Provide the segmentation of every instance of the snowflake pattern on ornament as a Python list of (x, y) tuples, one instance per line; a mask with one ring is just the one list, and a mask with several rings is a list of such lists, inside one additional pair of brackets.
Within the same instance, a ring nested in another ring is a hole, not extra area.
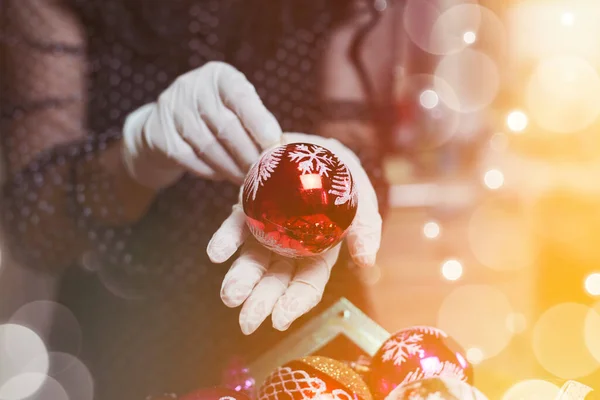
[(247, 180), (247, 184), (250, 188), (248, 195), (253, 200), (255, 200), (259, 188), (270, 178), (282, 159), (285, 149), (285, 145), (272, 150), (268, 153), (257, 163), (252, 167), (248, 174)]
[(264, 246), (271, 250), (276, 252), (281, 255), (285, 257), (292, 258), (297, 258), (301, 256), (300, 252), (294, 249), (286, 247), (280, 245), (276, 239), (249, 223), (247, 225), (249, 229), (255, 238)]
[(408, 400), (446, 400), (442, 397), (442, 393), (438, 391), (439, 392), (431, 393), (427, 394), (426, 397), (418, 393), (413, 393), (409, 396)]
[(351, 178), (350, 173), (346, 165), (340, 164), (344, 166), (340, 168), (339, 167), (337, 172), (332, 179), (332, 189), (329, 190), (329, 193), (337, 196), (335, 200), (335, 205), (342, 205), (350, 202), (351, 207), (356, 207), (356, 199), (355, 186)]
[(298, 169), (304, 174), (308, 174), (317, 173), (321, 176), (329, 177), (333, 169), (332, 184), (332, 188), (328, 193), (336, 196), (335, 205), (342, 205), (349, 202), (353, 208), (356, 204), (356, 199), (355, 186), (352, 180), (349, 170), (345, 164), (339, 160), (335, 160), (327, 154), (326, 150), (318, 146), (302, 144), (297, 144), (294, 151), (288, 154), (290, 160), (298, 164)]
[(306, 371), (300, 370), (293, 370), (289, 367), (279, 367), (268, 379), (269, 383), (261, 387), (257, 400), (264, 400), (293, 399), (312, 400), (316, 399), (323, 400), (354, 400), (353, 396), (341, 389), (332, 390), (331, 393), (327, 393), (327, 385), (322, 379), (315, 377), (311, 377)]
[(321, 176), (328, 177), (332, 169), (335, 165), (335, 161), (331, 157), (327, 156), (327, 151), (319, 146), (302, 144), (295, 145), (295, 151), (291, 151), (288, 155), (291, 161), (298, 163), (298, 169), (304, 174), (308, 174), (317, 173)]
[(384, 361), (388, 361), (393, 360), (394, 365), (399, 366), (411, 356), (418, 355), (423, 356), (423, 350), (420, 344), (423, 338), (423, 334), (417, 333), (413, 333), (409, 335), (404, 335), (390, 339), (385, 343), (383, 348), (384, 352), (382, 359)]
[(418, 381), (424, 379), (436, 377), (443, 377), (454, 378), (466, 382), (467, 378), (464, 373), (463, 369), (457, 365), (451, 362), (447, 361), (443, 361), (434, 368), (428, 371), (424, 371), (419, 368), (415, 370), (410, 372), (401, 383), (401, 385), (406, 383)]
[(448, 337), (447, 333), (440, 329), (435, 327), (427, 326), (415, 326), (410, 329), (414, 330), (430, 335), (434, 336), (437, 338), (446, 338)]

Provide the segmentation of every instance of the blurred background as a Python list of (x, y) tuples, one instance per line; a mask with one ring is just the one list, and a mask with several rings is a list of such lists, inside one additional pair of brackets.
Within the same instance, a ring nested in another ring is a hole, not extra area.
[[(551, 399), (566, 380), (575, 379), (597, 388), (600, 381), (600, 255), (597, 243), (600, 227), (599, 176), (600, 46), (600, 2), (594, 0), (466, 1), (407, 0), (404, 12), (404, 28), (426, 62), (418, 74), (407, 74), (399, 68), (396, 91), (405, 119), (393, 132), (399, 156), (387, 160), (386, 172), (393, 185), (391, 196), (393, 211), (386, 225), (378, 270), (365, 278), (372, 287), (371, 296), (377, 311), (377, 321), (390, 331), (417, 324), (432, 324), (446, 330), (466, 348), (469, 361), (476, 365), (476, 380), (484, 392), (497, 399)], [(421, 30), (423, 17), (433, 21), (431, 30)]]
[[(375, 310), (374, 319), (390, 332), (418, 324), (435, 325), (445, 330), (466, 349), (469, 361), (476, 366), (477, 385), (493, 399), (552, 399), (566, 380), (574, 379), (600, 390), (600, 149), (599, 121), (600, 107), (600, 2), (596, 0), (524, 0), (520, 1), (408, 0), (392, 4), (379, 0), (379, 8), (396, 7), (397, 29), (405, 31), (414, 58), (396, 68), (393, 85), (401, 120), (392, 130), (393, 153), (386, 161), (385, 171), (392, 186), (390, 197), (392, 209), (386, 223), (378, 266), (364, 275)], [(76, 326), (69, 311), (52, 302), (55, 288), (52, 279), (20, 268), (3, 254), (0, 282), (2, 319), (35, 321), (36, 332), (41, 336), (51, 316)]]

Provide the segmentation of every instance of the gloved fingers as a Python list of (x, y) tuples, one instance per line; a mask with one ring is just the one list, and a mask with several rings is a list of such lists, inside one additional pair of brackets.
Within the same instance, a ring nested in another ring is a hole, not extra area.
[(347, 240), (349, 252), (352, 258), (359, 267), (371, 267), (375, 265), (377, 253), (380, 247), (382, 231), (382, 219), (376, 208), (368, 204), (366, 198), (361, 206), (361, 197), (359, 191), (359, 203), (356, 217), (347, 234)]
[(178, 116), (181, 119), (174, 122), (180, 126), (178, 130), (183, 140), (192, 147), (196, 156), (210, 166), (216, 171), (229, 179), (236, 184), (240, 184), (243, 182), (245, 175), (233, 159), (221, 145), (217, 140), (196, 110), (191, 109), (182, 110)]
[(378, 201), (376, 193), (367, 174), (358, 161), (358, 159), (353, 160), (349, 156), (346, 162), (351, 171), (358, 196), (358, 206), (355, 218), (349, 230), (346, 238), (350, 255), (357, 265), (361, 267), (371, 267), (375, 265), (376, 257), (380, 247), (382, 232), (382, 219), (378, 209)]
[(238, 118), (262, 151), (267, 149), (279, 142), (282, 133), (281, 128), (275, 117), (265, 107), (255, 89), (242, 74), (238, 72), (232, 76), (220, 75), (218, 85), (221, 100), (225, 106), (231, 110)]
[(215, 109), (207, 108), (207, 111), (202, 113), (201, 116), (218, 141), (228, 152), (234, 160), (242, 172), (245, 174), (259, 157), (260, 155), (258, 148), (236, 115), (230, 110), (222, 105)]
[(282, 331), (288, 329), (292, 322), (309, 311), (318, 304), (322, 297), (326, 285), (329, 279), (332, 267), (337, 260), (341, 246), (338, 245), (321, 255), (297, 261), (297, 271), (291, 283), (283, 295), (278, 300), (273, 310), (272, 317), (273, 327)]
[(246, 224), (246, 218), (240, 203), (233, 205), (232, 212), (213, 235), (207, 246), (207, 253), (210, 260), (214, 263), (220, 263), (224, 262), (230, 258), (244, 242), (249, 237), (249, 231)]
[(254, 289), (244, 304), (240, 313), (239, 320), (241, 329), (244, 334), (248, 335), (254, 332), (272, 312), (277, 301), (285, 292), (294, 273), (295, 265), (295, 260), (277, 255), (273, 255), (269, 269)]
[(239, 257), (235, 260), (230, 269), (224, 278), (220, 293), (223, 303), (229, 307), (236, 307), (242, 304), (248, 297), (256, 285), (264, 275), (270, 263), (271, 252), (260, 244), (255, 239), (251, 238), (245, 242)]
[[(160, 101), (156, 105), (153, 112), (149, 116), (143, 128), (144, 135), (137, 139), (141, 142), (132, 147), (137, 149), (146, 147), (150, 150), (161, 149), (164, 153), (164, 159), (158, 156), (153, 157), (151, 165), (137, 165), (138, 169), (147, 170), (147, 180), (160, 180), (160, 175), (178, 175), (176, 170), (182, 167), (202, 177), (209, 179), (220, 179), (220, 174), (204, 161), (198, 158), (192, 146), (181, 137), (174, 120), (181, 120), (180, 116), (171, 116), (172, 111), (166, 97), (162, 96)], [(151, 135), (147, 133), (160, 131), (162, 135)], [(138, 157), (137, 163), (140, 164), (144, 157)]]

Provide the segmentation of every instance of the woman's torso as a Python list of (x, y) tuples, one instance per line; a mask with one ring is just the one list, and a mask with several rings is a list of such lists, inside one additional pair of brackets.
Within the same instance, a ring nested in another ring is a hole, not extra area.
[[(83, 331), (84, 343), (82, 357), (95, 375), (98, 399), (134, 399), (153, 393), (188, 390), (214, 383), (219, 379), (220, 370), (232, 355), (241, 353), (253, 358), (283, 336), (266, 325), (250, 337), (242, 336), (237, 325), (238, 310), (227, 309), (220, 301), (219, 289), (228, 265), (211, 265), (204, 251), (210, 237), (227, 215), (237, 196), (237, 189), (230, 184), (205, 181), (186, 176), (181, 182), (158, 196), (147, 217), (134, 226), (124, 229), (100, 228), (94, 236), (95, 250), (83, 256), (82, 268), (69, 269), (63, 281), (60, 299), (77, 315)], [(268, 108), (276, 115), (284, 130), (314, 133), (319, 116), (318, 95), (318, 63), (326, 35), (334, 18), (333, 1), (287, 2), (228, 0), (198, 1), (164, 1), (74, 0), (74, 8), (84, 24), (88, 37), (89, 89), (87, 126), (98, 138), (96, 145), (102, 147), (103, 133), (119, 131), (127, 114), (139, 106), (153, 101), (178, 76), (209, 61), (221, 60), (232, 64), (248, 76)], [(348, 273), (342, 270), (335, 273), (323, 302), (328, 305), (341, 294), (354, 293), (354, 302), (361, 302), (356, 280)]]

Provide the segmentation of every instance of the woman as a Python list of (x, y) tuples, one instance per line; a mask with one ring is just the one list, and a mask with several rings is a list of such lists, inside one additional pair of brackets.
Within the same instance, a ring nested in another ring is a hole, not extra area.
[[(372, 121), (386, 121), (391, 58), (364, 67), (361, 59), (371, 59), (390, 35), (381, 1), (300, 1), (194, 0), (160, 1), (120, 0), (5, 0), (2, 4), (3, 87), (2, 102), (2, 146), (8, 180), (4, 188), (3, 213), (7, 244), (20, 262), (50, 273), (61, 273), (60, 301), (73, 311), (82, 327), (84, 344), (80, 357), (94, 374), (97, 399), (138, 399), (152, 393), (183, 392), (218, 382), (220, 370), (232, 354), (253, 358), (277, 341), (293, 321), (318, 303), (339, 249), (303, 265), (272, 256), (248, 238), (235, 205), (240, 182), (261, 151), (279, 142), (319, 139), (308, 135), (280, 136), (283, 131), (314, 132), (344, 140), (352, 151), (336, 143), (326, 142), (350, 160), (354, 151), (362, 161), (353, 167), (353, 175), (364, 175), (360, 189), (361, 219), (347, 241), (350, 253), (359, 265), (372, 266), (379, 243), (380, 219), (365, 170), (383, 203), (387, 189), (381, 171), (380, 126)], [(356, 279), (342, 267), (336, 269), (321, 303), (322, 308), (343, 294), (365, 308)], [(236, 260), (227, 276), (227, 267), (212, 264)], [(241, 313), (221, 306), (219, 296), (228, 307), (243, 305)], [(272, 313), (274, 330), (262, 322)], [(246, 241), (237, 259), (233, 254)]]

